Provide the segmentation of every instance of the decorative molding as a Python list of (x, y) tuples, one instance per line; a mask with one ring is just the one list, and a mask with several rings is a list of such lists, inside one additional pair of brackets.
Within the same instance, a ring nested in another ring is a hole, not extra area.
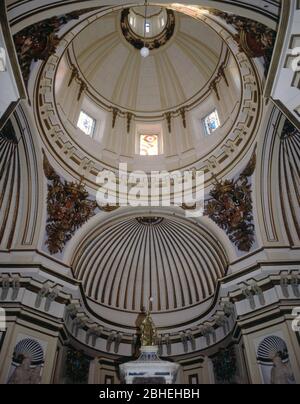
[[(239, 328), (250, 324), (256, 322), (258, 313), (268, 319), (281, 319), (285, 312), (289, 317), (296, 299), (299, 299), (300, 293), (299, 267), (291, 265), (289, 271), (284, 264), (281, 272), (280, 265), (275, 269), (276, 264), (271, 266), (274, 273), (262, 270), (255, 283), (250, 279), (245, 278), (243, 283), (255, 297), (256, 306), (253, 310), (249, 304), (244, 304), (246, 299), (241, 286), (232, 284), (232, 289), (225, 288), (212, 307), (198, 319), (191, 322), (186, 321), (175, 329), (171, 327), (159, 328), (159, 337), (158, 344), (161, 352), (169, 356), (173, 354), (177, 356), (184, 353), (184, 342), (189, 351), (202, 351), (210, 347), (212, 353), (220, 342), (224, 346), (225, 337), (231, 340), (238, 338)], [(4, 273), (0, 276), (0, 282), (2, 306), (6, 309), (8, 314), (11, 309), (15, 317), (15, 309), (12, 305), (13, 301), (23, 305), (23, 310), (30, 315), (35, 307), (35, 303), (40, 290), (44, 289), (43, 296), (44, 302), (39, 306), (43, 316), (47, 314), (46, 306), (48, 297), (55, 297), (55, 307), (50, 307), (49, 314), (52, 326), (56, 320), (55, 328), (60, 331), (63, 322), (69, 338), (75, 337), (80, 344), (102, 351), (109, 339), (109, 349), (111, 353), (119, 353), (120, 357), (128, 356), (128, 349), (134, 354), (138, 345), (138, 338), (136, 332), (136, 321), (128, 326), (110, 322), (111, 318), (104, 320), (100, 316), (101, 310), (95, 317), (95, 311), (84, 304), (84, 298), (79, 298), (79, 291), (70, 277), (68, 281), (69, 285), (60, 286), (48, 281), (45, 276), (45, 283), (41, 283), (40, 277), (43, 273), (42, 269), (32, 277), (28, 276), (31, 268), (29, 264), (27, 269), (23, 268), (24, 276), (20, 274), (19, 268), (16, 272)], [(266, 298), (265, 307), (261, 307), (259, 296), (263, 293)], [(26, 299), (26, 290), (35, 295), (33, 299)], [(239, 315), (235, 317), (235, 307)], [(233, 330), (238, 331), (233, 335), (231, 334)], [(274, 300), (267, 297), (273, 295)], [(77, 296), (76, 300), (71, 296)]]
[(59, 285), (54, 285), (47, 282), (41, 288), (37, 294), (35, 304), (35, 308), (41, 308), (41, 307), (43, 300), (45, 300), (44, 309), (47, 312), (49, 312), (51, 308), (53, 302), (56, 301), (62, 289), (63, 288)]
[(117, 118), (120, 112), (117, 108), (112, 108), (112, 129), (116, 128), (115, 127)]
[(83, 92), (87, 90), (87, 87), (86, 82), (85, 84), (82, 80), (80, 83), (79, 91), (78, 92), (77, 101), (79, 101), (83, 93)]
[(286, 119), (281, 133), (279, 133), (280, 138), (279, 151), (278, 178), (277, 178), (281, 204), (280, 208), (282, 212), (286, 229), (290, 244), (294, 246), (300, 246), (300, 180), (300, 133), (296, 127)]
[(243, 51), (251, 58), (263, 57), (265, 61), (266, 76), (270, 66), (274, 48), (277, 34), (275, 31), (260, 23), (247, 18), (231, 14), (217, 10), (211, 10), (212, 14), (225, 20), (227, 24), (231, 25), (239, 32), (235, 37), (240, 46), (240, 50)]
[(252, 199), (251, 183), (249, 183), (249, 178), (253, 175), (256, 165), (256, 154), (254, 154), (246, 168), (237, 180), (232, 180), (218, 181), (214, 188), (210, 193), (211, 199), (208, 203), (205, 210), (205, 214), (211, 218), (221, 229), (225, 230), (230, 239), (238, 248), (241, 251), (249, 252), (254, 242), (253, 206)]
[(187, 127), (186, 116), (186, 108), (184, 107), (180, 109), (179, 112), (181, 116), (184, 129), (188, 128)]
[(210, 85), (210, 90), (214, 91), (214, 92), (216, 96), (218, 101), (220, 101), (220, 97), (217, 85), (217, 81), (215, 79)]
[(55, 53), (60, 40), (59, 36), (57, 34), (62, 26), (73, 20), (79, 19), (81, 15), (93, 10), (94, 9), (85, 9), (83, 10), (76, 11), (57, 17), (53, 17), (29, 26), (25, 28), (14, 36), (14, 40), (19, 62), (25, 83), (26, 85), (28, 83), (30, 75), (32, 62), (43, 61), (47, 61), (49, 57)]
[(210, 90), (214, 92), (219, 102), (221, 100), (219, 91), (218, 88), (218, 84), (223, 78), (226, 84), (228, 88), (229, 87), (229, 83), (225, 72), (226, 66), (227, 65), (223, 62), (220, 66), (217, 74), (213, 81), (211, 83), (209, 87)]
[[(214, 29), (219, 34), (229, 47), (241, 67), (242, 88), (248, 88), (243, 94), (238, 115), (225, 141), (219, 143), (217, 147), (204, 157), (193, 163), (194, 168), (207, 172), (207, 179), (212, 171), (217, 175), (226, 175), (241, 157), (247, 153), (253, 142), (260, 119), (260, 113), (262, 108), (259, 84), (259, 80), (251, 63), (244, 52), (237, 52), (236, 43), (224, 28), (219, 23), (215, 22)], [(52, 55), (42, 70), (36, 87), (37, 91), (36, 95), (39, 100), (39, 107), (35, 111), (40, 132), (43, 141), (49, 150), (53, 150), (53, 156), (61, 167), (76, 176), (81, 166), (84, 154), (88, 151), (94, 168), (86, 173), (86, 179), (90, 187), (96, 190), (98, 187), (95, 182), (95, 176), (104, 169), (111, 168), (108, 164), (92, 151), (79, 146), (58, 118), (54, 126), (51, 118), (56, 111), (54, 96), (55, 77), (61, 56), (65, 53), (74, 36), (70, 35), (64, 37), (55, 55)], [(210, 163), (213, 154), (216, 161), (216, 168), (212, 170)], [(64, 154), (63, 149), (72, 147), (72, 154)], [(126, 111), (122, 110), (120, 114), (125, 121), (126, 127)], [(178, 108), (171, 113), (171, 116), (178, 116)], [(231, 148), (228, 152), (227, 145), (230, 141)], [(202, 16), (198, 18), (206, 21), (207, 17)], [(107, 105), (107, 110), (111, 112), (111, 105)], [(165, 114), (158, 117), (166, 119)], [(117, 175), (116, 167), (112, 168)], [(212, 183), (208, 178), (207, 184)], [(188, 112), (190, 107), (186, 106)], [(189, 165), (184, 168), (189, 169)]]
[(170, 112), (174, 116), (178, 116), (182, 107), (187, 111), (188, 111), (199, 105), (207, 96), (207, 92), (210, 91), (209, 85), (212, 80), (219, 80), (221, 76), (220, 73), (220, 69), (226, 68), (229, 61), (230, 53), (226, 47), (223, 47), (218, 63), (219, 67), (210, 78), (201, 90), (190, 99), (182, 105), (176, 107), (171, 107), (167, 109), (154, 111), (135, 111), (118, 103), (113, 103), (110, 99), (110, 101), (101, 95), (97, 89), (87, 81), (86, 77), (80, 72), (80, 68), (78, 65), (78, 58), (70, 46), (66, 52), (66, 57), (70, 71), (70, 76), (72, 76), (74, 65), (78, 75), (77, 79), (81, 82), (85, 82), (87, 86), (87, 92), (90, 98), (94, 100), (95, 103), (100, 105), (104, 110), (109, 111), (116, 109), (119, 111), (119, 115), (123, 117), (129, 112), (132, 113), (135, 119), (149, 119), (149, 117), (157, 119), (158, 117), (163, 119), (166, 112)]
[(70, 87), (75, 78), (78, 79), (79, 79), (79, 74), (78, 70), (76, 66), (72, 65), (71, 68), (72, 68), (71, 73), (70, 79), (68, 83), (68, 87)]
[(91, 344), (94, 348), (96, 345), (97, 341), (101, 336), (103, 332), (103, 327), (101, 327), (97, 325), (93, 325), (93, 327), (88, 328), (87, 332), (86, 333), (86, 344), (89, 345), (91, 339)]
[(126, 115), (127, 121), (127, 133), (129, 133), (131, 128), (131, 124), (133, 116), (133, 114), (128, 112)]
[(1, 289), (0, 300), (3, 301), (7, 300), (9, 296), (9, 292), (11, 288), (10, 300), (12, 301), (16, 301), (19, 295), (19, 293), (21, 286), (20, 279), (20, 275), (18, 274), (3, 274), (3, 272), (0, 278), (0, 285)]
[(89, 195), (82, 182), (76, 183), (72, 182), (62, 181), (50, 164), (44, 152), (44, 173), (49, 182), (48, 187), (47, 207), (48, 215), (46, 230), (47, 234), (46, 244), (50, 253), (55, 254), (62, 252), (65, 245), (70, 240), (77, 230), (91, 218), (95, 213), (97, 206), (97, 202), (87, 199)]
[(75, 65), (71, 64), (71, 75), (68, 83), (68, 87), (70, 87), (74, 80), (76, 79), (77, 83), (79, 84), (79, 88), (77, 97), (77, 101), (78, 103), (84, 91), (86, 91), (88, 88), (87, 84), (85, 82), (80, 76), (79, 71)]
[(132, 30), (130, 24), (128, 20), (128, 16), (130, 12), (129, 7), (123, 10), (121, 17), (121, 29), (125, 38), (132, 46), (138, 50), (142, 49), (144, 45), (150, 50), (158, 49), (167, 43), (172, 37), (174, 33), (175, 27), (175, 15), (173, 11), (167, 8), (167, 22), (165, 27), (163, 31), (157, 36), (150, 38), (142, 38)]
[(229, 83), (227, 78), (226, 73), (225, 71), (227, 66), (225, 66), (227, 65), (223, 62), (218, 71), (218, 76), (219, 78), (223, 78), (227, 86), (228, 87), (229, 87)]
[(167, 120), (168, 132), (171, 133), (172, 131), (172, 114), (169, 112), (165, 114), (166, 122)]
[(20, 194), (21, 182), (21, 171), (19, 147), (18, 148), (19, 142), (16, 133), (11, 121), (9, 120), (0, 132), (0, 177), (1, 181), (0, 190), (0, 244), (2, 249), (10, 249), (13, 243), (14, 238), (17, 233), (17, 229), (16, 228), (21, 198)]

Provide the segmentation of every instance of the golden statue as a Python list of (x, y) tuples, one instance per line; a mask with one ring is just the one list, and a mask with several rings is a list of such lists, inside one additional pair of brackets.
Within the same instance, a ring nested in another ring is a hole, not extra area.
[(151, 312), (149, 311), (148, 310), (145, 318), (141, 325), (141, 342), (142, 346), (155, 346), (157, 342), (157, 331), (154, 323), (151, 316)]

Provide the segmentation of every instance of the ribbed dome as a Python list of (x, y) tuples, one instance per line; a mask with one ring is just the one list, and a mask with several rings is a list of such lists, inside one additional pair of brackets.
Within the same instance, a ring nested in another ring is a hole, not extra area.
[(44, 353), (43, 349), (39, 343), (35, 340), (27, 338), (20, 341), (15, 348), (14, 353), (14, 361), (19, 364), (20, 359), (20, 355), (24, 355), (30, 358), (31, 360), (31, 364), (36, 366), (41, 365), (44, 361)]
[(182, 14), (175, 13), (175, 30), (165, 45), (158, 49), (153, 50), (148, 58), (142, 58), (139, 51), (127, 41), (121, 28), (121, 12), (114, 12), (89, 24), (81, 33), (77, 35), (73, 43), (73, 58), (90, 90), (96, 93), (99, 100), (120, 108), (140, 112), (154, 112), (175, 108), (193, 99), (208, 82), (215, 73), (222, 51), (222, 39), (207, 25)]
[(154, 296), (154, 311), (161, 311), (179, 309), (193, 305), (209, 297), (214, 293), (217, 279), (224, 275), (226, 268), (226, 258), (223, 250), (220, 245), (204, 228), (196, 227), (187, 221), (170, 218), (129, 218), (115, 223), (105, 228), (100, 227), (84, 241), (76, 253), (76, 257), (73, 266), (77, 278), (82, 280), (87, 296), (106, 306), (132, 311), (140, 312), (142, 308), (147, 306), (149, 297)]
[(263, 362), (272, 362), (272, 357), (277, 354), (280, 353), (283, 359), (289, 358), (288, 357), (288, 349), (286, 343), (279, 337), (275, 336), (271, 336), (264, 339), (259, 346), (257, 354), (258, 360), (262, 361)]

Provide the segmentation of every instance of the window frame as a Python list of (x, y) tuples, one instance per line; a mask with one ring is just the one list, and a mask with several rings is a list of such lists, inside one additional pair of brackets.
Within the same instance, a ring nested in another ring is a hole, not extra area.
[[(213, 110), (203, 118), (202, 117), (202, 122), (204, 130), (205, 136), (210, 136), (214, 134), (221, 126), (221, 123), (219, 114), (217, 108), (216, 108)], [(208, 133), (206, 121), (212, 114), (213, 114), (216, 113), (217, 115), (218, 120), (218, 124), (219, 124), (217, 128), (209, 133)]]
[[(81, 109), (77, 120), (77, 128), (83, 133), (87, 136), (93, 139), (96, 131), (97, 121), (94, 117), (89, 114), (83, 109)], [(80, 118), (81, 114), (85, 114), (86, 116), (87, 117), (93, 121), (93, 123), (92, 130), (90, 134), (86, 133), (83, 129), (81, 129), (78, 125)]]
[[(160, 154), (160, 137), (159, 133), (149, 133), (143, 132), (145, 133), (140, 133), (138, 134), (139, 146), (139, 156), (142, 157), (158, 157)], [(148, 155), (142, 154), (141, 153), (142, 146), (141, 141), (142, 141), (142, 137), (146, 137), (144, 136), (149, 136), (156, 137), (157, 139), (157, 154)]]

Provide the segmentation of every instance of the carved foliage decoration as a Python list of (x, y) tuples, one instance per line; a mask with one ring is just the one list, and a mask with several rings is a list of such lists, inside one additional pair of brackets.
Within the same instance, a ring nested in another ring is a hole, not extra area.
[(277, 33), (263, 24), (243, 17), (230, 14), (216, 10), (212, 11), (212, 13), (217, 16), (224, 19), (228, 24), (233, 25), (238, 32), (236, 39), (238, 42), (242, 51), (246, 53), (251, 58), (264, 57), (265, 61), (266, 72), (267, 74), (271, 61), (274, 47)]
[(47, 237), (46, 244), (51, 254), (56, 254), (63, 251), (65, 244), (70, 240), (77, 230), (91, 218), (95, 213), (97, 206), (97, 202), (87, 199), (89, 195), (82, 182), (78, 183), (72, 182), (62, 181), (50, 164), (44, 153), (44, 172), (49, 182), (48, 187), (47, 208), (48, 212), (47, 227), (46, 226)]
[(72, 20), (78, 19), (83, 14), (93, 10), (94, 9), (87, 9), (83, 10), (77, 11), (58, 17), (53, 17), (32, 25), (25, 28), (14, 36), (14, 40), (19, 62), (25, 83), (27, 83), (29, 79), (32, 62), (40, 60), (45, 61), (55, 52), (60, 40), (57, 34), (62, 26)]
[(210, 193), (211, 198), (208, 202), (204, 213), (209, 216), (216, 224), (226, 232), (230, 239), (237, 247), (241, 251), (249, 252), (254, 242), (254, 238), (253, 209), (251, 183), (248, 181), (254, 172), (256, 165), (256, 155), (254, 154), (246, 168), (237, 180), (232, 180), (218, 181), (213, 189)]

